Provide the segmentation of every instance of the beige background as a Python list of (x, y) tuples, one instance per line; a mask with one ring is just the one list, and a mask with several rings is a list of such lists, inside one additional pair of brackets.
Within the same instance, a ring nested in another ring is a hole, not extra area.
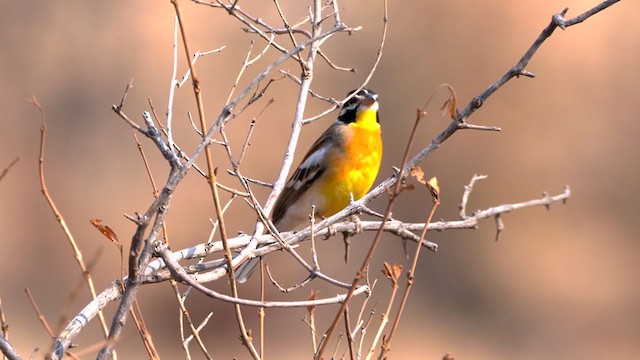
[[(529, 209), (502, 216), (507, 227), (496, 244), (493, 220), (482, 221), (480, 229), (430, 234), (441, 250), (421, 258), (415, 289), (391, 354), (400, 359), (438, 359), (448, 350), (460, 359), (631, 359), (640, 356), (638, 264), (640, 257), (637, 184), (639, 157), (636, 106), (639, 90), (637, 62), (640, 51), (637, 2), (624, 1), (578, 26), (553, 34), (527, 68), (537, 79), (515, 79), (493, 96), (469, 122), (502, 127), (503, 133), (465, 131), (457, 134), (422, 164), (428, 174), (439, 177), (444, 201), (436, 217), (455, 220), (462, 189), (475, 172), (489, 175), (471, 195), (470, 210), (540, 197), (541, 190), (559, 194), (567, 183), (574, 193), (567, 205)], [(25, 358), (38, 346), (41, 356), (51, 343), (22, 291), (28, 286), (53, 327), (57, 323), (81, 277), (64, 236), (39, 191), (37, 168), (40, 117), (24, 99), (36, 94), (48, 115), (46, 167), (49, 188), (87, 259), (102, 251), (92, 273), (99, 289), (118, 276), (119, 255), (88, 222), (99, 217), (127, 243), (135, 227), (122, 216), (144, 211), (152, 200), (151, 190), (129, 127), (109, 110), (119, 99), (128, 80), (136, 78), (124, 110), (137, 121), (151, 97), (161, 115), (165, 112), (172, 64), (173, 9), (168, 1), (44, 2), (7, 2), (0, 13), (0, 108), (0, 170), (18, 156), (22, 158), (0, 183), (0, 295), (10, 326), (10, 337)], [(380, 94), (385, 153), (379, 182), (398, 163), (416, 111), (441, 82), (455, 87), (462, 106), (515, 63), (547, 24), (551, 15), (568, 5), (572, 16), (594, 5), (597, 1), (496, 1), (390, 2), (389, 33), (382, 61), (369, 86)], [(192, 49), (204, 51), (226, 45), (224, 52), (204, 58), (198, 63), (209, 120), (218, 114), (253, 36), (241, 32), (241, 26), (224, 12), (183, 2)], [(378, 47), (382, 24), (381, 1), (341, 1), (344, 21), (364, 29), (350, 37), (343, 33), (331, 39), (324, 49), (337, 65), (358, 67), (358, 74), (333, 71), (320, 60), (312, 88), (325, 96), (339, 97), (358, 85), (371, 66)], [(267, 96), (276, 100), (257, 121), (251, 147), (243, 164), (244, 174), (271, 182), (277, 174), (294, 106), (295, 85), (284, 80), (274, 83)], [(168, 222), (172, 248), (182, 248), (207, 240), (212, 207), (204, 180), (192, 172), (176, 192)], [(179, 346), (176, 301), (168, 284), (144, 287), (139, 296), (147, 322), (163, 359), (184, 358)], [(196, 322), (212, 311), (212, 320), (202, 333), (212, 353), (223, 359), (249, 357), (240, 345), (231, 306), (192, 293), (187, 305)], [(302, 310), (268, 312), (267, 357), (274, 359), (309, 358), (310, 341)], [(342, 243), (339, 237), (320, 244), (321, 265), (328, 273), (349, 275), (371, 237), (356, 237), (349, 271), (342, 261)], [(178, 90), (175, 111), (177, 142), (191, 152), (198, 140), (186, 119), (186, 111), (196, 111), (191, 90)], [(418, 192), (402, 196), (393, 215), (408, 221), (422, 220), (428, 204), (428, 195)], [(416, 144), (423, 146), (449, 122), (440, 116), (441, 95), (430, 109), (430, 118), (420, 129)], [(228, 210), (229, 232), (252, 231), (254, 216), (238, 201)], [(270, 258), (280, 280), (290, 285), (303, 276), (283, 254)], [(122, 359), (145, 358), (145, 353), (132, 326), (118, 347)], [(387, 235), (374, 267), (378, 270), (382, 261), (404, 262), (400, 241)], [(257, 115), (266, 99), (227, 126), (234, 139), (244, 139), (250, 118)], [(335, 117), (335, 112), (304, 129), (298, 156)], [(166, 178), (167, 168), (150, 141), (143, 141), (158, 183)], [(279, 25), (272, 1), (256, 5), (241, 0), (240, 6)], [(76, 341), (82, 347), (101, 340), (95, 320)], [(306, 14), (306, 6), (282, 3), (288, 18), (294, 21)], [(276, 56), (272, 51), (245, 74), (244, 84)], [(69, 306), (74, 314), (90, 299), (84, 287), (79, 298)], [(245, 297), (258, 297), (256, 280), (240, 289)], [(314, 99), (307, 109), (308, 116), (322, 110), (326, 105)], [(221, 171), (229, 167), (222, 152), (215, 152)], [(389, 286), (380, 281), (375, 293), (384, 299)], [(325, 329), (332, 310), (319, 317), (320, 329)], [(256, 328), (255, 309), (247, 309), (250, 327)], [(337, 291), (314, 282), (326, 297)], [(287, 298), (306, 299), (310, 287)], [(294, 62), (280, 68), (300, 73)], [(371, 207), (381, 211), (385, 202), (379, 199)], [(184, 55), (180, 53), (180, 74), (184, 74)], [(226, 292), (224, 280), (212, 287)], [(285, 298), (271, 289), (269, 298)], [(106, 308), (110, 318), (116, 304)], [(267, 191), (256, 189), (263, 200)], [(194, 358), (202, 357), (194, 346)]]

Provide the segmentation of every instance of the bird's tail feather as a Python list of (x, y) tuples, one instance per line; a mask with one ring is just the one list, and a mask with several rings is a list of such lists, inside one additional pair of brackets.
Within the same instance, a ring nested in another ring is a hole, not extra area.
[(251, 276), (258, 266), (260, 262), (260, 257), (255, 257), (257, 258), (252, 258), (248, 260), (242, 264), (236, 269), (235, 273), (236, 277), (236, 281), (239, 283), (243, 283), (247, 281), (250, 276)]

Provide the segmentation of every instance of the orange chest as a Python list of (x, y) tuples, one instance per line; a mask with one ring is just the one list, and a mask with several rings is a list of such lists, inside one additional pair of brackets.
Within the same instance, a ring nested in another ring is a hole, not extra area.
[(340, 162), (344, 172), (345, 171), (373, 172), (373, 177), (377, 176), (382, 154), (382, 142), (379, 128), (375, 129), (359, 128), (354, 128), (350, 138), (344, 146), (344, 155)]
[(382, 154), (382, 142), (379, 128), (369, 129), (355, 128), (345, 142), (342, 151), (335, 153), (330, 162), (330, 169), (322, 190), (324, 197), (327, 201), (322, 212), (324, 216), (329, 216), (347, 206), (351, 195), (357, 200), (366, 194), (371, 187), (378, 173)]

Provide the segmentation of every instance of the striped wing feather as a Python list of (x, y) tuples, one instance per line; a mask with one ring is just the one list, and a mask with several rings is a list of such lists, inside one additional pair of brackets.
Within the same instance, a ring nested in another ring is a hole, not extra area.
[(336, 123), (325, 131), (316, 141), (311, 147), (303, 159), (300, 166), (296, 170), (286, 184), (275, 205), (272, 216), (272, 220), (276, 226), (285, 214), (288, 207), (292, 204), (326, 171), (325, 158), (331, 144), (331, 140), (335, 131)]

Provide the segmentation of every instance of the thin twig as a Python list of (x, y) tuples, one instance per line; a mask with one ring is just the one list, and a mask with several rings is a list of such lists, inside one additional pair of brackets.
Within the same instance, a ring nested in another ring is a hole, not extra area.
[[(270, 44), (274, 48), (284, 54), (288, 53), (287, 52), (286, 48), (273, 41), (270, 35), (274, 35), (280, 33), (275, 30), (264, 23), (261, 19), (251, 16), (238, 6), (234, 5), (226, 5), (218, 0), (214, 3), (209, 3), (199, 0), (194, 0), (196, 3), (213, 7), (220, 7), (225, 9), (229, 15), (231, 15), (244, 24), (249, 27), (250, 31), (256, 33)], [(266, 33), (244, 18), (249, 18), (253, 22), (270, 29)], [(298, 55), (291, 56), (295, 61), (299, 61), (300, 59)]]
[(145, 131), (140, 127), (140, 126), (126, 116), (122, 110), (123, 109), (126, 97), (129, 91), (133, 86), (133, 78), (126, 86), (122, 97), (119, 105), (112, 105), (112, 110), (115, 112), (133, 128), (141, 132)]
[[(208, 181), (213, 200), (222, 242), (225, 249), (225, 257), (228, 264), (232, 264), (232, 255), (227, 243), (227, 234), (222, 212), (222, 208), (218, 191), (216, 171), (213, 165), (213, 161), (210, 146), (206, 145), (204, 149), (208, 173)], [(180, 28), (184, 49), (191, 72), (193, 87), (197, 105), (201, 131), (204, 135), (208, 127), (206, 122), (200, 82), (195, 66), (190, 61), (190, 54), (189, 45), (182, 15), (178, 0), (172, 0), (171, 3), (173, 4)], [(253, 358), (257, 360), (261, 357), (252, 342), (252, 340), (247, 331), (239, 304), (234, 304), (235, 313), (243, 343)], [(229, 265), (228, 272), (230, 285), (233, 297), (238, 298), (237, 284), (235, 278), (235, 272), (233, 267)], [(234, 87), (226, 103), (227, 106), (232, 95)], [(237, 79), (239, 79), (245, 67), (244, 65)]]
[[(294, 35), (291, 27), (287, 21), (281, 8), (279, 4), (278, 0), (274, 0), (274, 3), (276, 7), (278, 13), (285, 27), (294, 46), (294, 47), (298, 46), (297, 42)], [(302, 72), (306, 77), (306, 67), (303, 61), (299, 58), (298, 57), (298, 62), (300, 66)]]
[[(181, 268), (176, 260), (172, 258), (171, 254), (164, 244), (158, 244), (156, 249), (159, 254), (172, 272), (175, 278), (182, 282), (192, 286), (207, 296), (216, 299), (235, 304), (255, 307), (274, 308), (289, 308), (300, 307), (317, 306), (335, 304), (343, 302), (347, 295), (339, 295), (329, 298), (308, 301), (258, 301), (239, 298), (218, 293), (205, 287), (196, 281), (192, 276), (188, 274)], [(353, 296), (368, 293), (369, 289), (368, 286), (360, 286), (354, 291)]]
[[(195, 64), (197, 60), (201, 57), (215, 53), (216, 53), (220, 52), (226, 48), (224, 45), (220, 47), (215, 49), (203, 52), (197, 51), (194, 55), (192, 62), (194, 64)], [(177, 87), (182, 87), (190, 77), (190, 69), (187, 69), (186, 73), (177, 85)]]
[[(317, 343), (318, 339), (316, 330), (315, 319), (315, 306), (310, 306), (306, 308), (309, 313), (309, 320), (307, 324), (309, 325), (312, 343), (314, 354), (317, 349)], [(315, 291), (312, 290), (309, 299), (315, 299), (319, 292)]]
[(160, 195), (152, 173), (145, 153), (142, 145), (137, 136), (135, 132), (133, 132), (133, 136), (137, 147), (144, 164), (147, 175), (149, 177), (150, 183), (152, 187), (153, 192), (152, 193), (153, 197), (156, 198)]
[(19, 161), (21, 157), (19, 156), (17, 156), (8, 166), (4, 168), (0, 174), (0, 182), (5, 177), (10, 169)]
[[(309, 89), (309, 94), (313, 97), (324, 101), (334, 105), (338, 105), (341, 103), (336, 100), (336, 99), (323, 96), (317, 93), (311, 89)], [(288, 71), (286, 70), (282, 70), (282, 69), (278, 71), (288, 78), (295, 82), (298, 86), (299, 85), (301, 84), (301, 80), (297, 77)]]
[[(359, 337), (358, 348), (357, 355), (358, 353), (358, 358), (362, 359), (362, 348), (366, 334), (368, 328), (371, 323), (374, 314), (376, 309), (379, 302), (373, 306), (369, 313), (367, 320), (363, 320), (363, 314), (368, 302), (371, 297), (367, 297), (362, 305), (360, 313), (358, 317), (358, 323), (360, 324), (358, 328), (354, 329), (354, 331), (359, 330)], [(377, 278), (371, 286), (373, 293), (373, 291), (377, 282)]]
[(137, 330), (140, 336), (146, 351), (149, 356), (151, 360), (160, 360), (159, 354), (156, 348), (151, 334), (147, 326), (140, 308), (137, 299), (133, 302), (134, 306), (129, 310)]
[(365, 79), (358, 88), (352, 94), (323, 112), (312, 117), (302, 120), (302, 124), (305, 125), (318, 119), (332, 112), (345, 103), (357, 93), (365, 87), (366, 87), (376, 70), (378, 66), (381, 59), (386, 41), (387, 32), (388, 26), (388, 7), (387, 0), (384, 0), (383, 28), (380, 43), (377, 52), (375, 61)]
[[(386, 355), (390, 350), (392, 341), (398, 327), (399, 322), (403, 314), (408, 297), (415, 282), (415, 272), (420, 254), (421, 246), (416, 246), (412, 264), (407, 276), (407, 284), (404, 291), (402, 299), (399, 306), (392, 326), (389, 334), (383, 341), (381, 353), (378, 359), (386, 359)], [(424, 223), (429, 224), (436, 210), (440, 204), (439, 190), (434, 191), (432, 187), (430, 189), (434, 197), (431, 208)], [(425, 238), (427, 232), (428, 226), (426, 226), (420, 236), (420, 242)]]
[(373, 355), (376, 347), (389, 320), (389, 315), (395, 302), (395, 298), (399, 289), (398, 280), (402, 267), (401, 265), (390, 265), (385, 262), (383, 272), (386, 278), (390, 281), (392, 288), (388, 301), (387, 307), (385, 311), (382, 315), (380, 325), (379, 323), (378, 329), (365, 356), (365, 360), (369, 360)]
[[(265, 352), (264, 348), (265, 346), (265, 310), (263, 307), (259, 307), (258, 309), (260, 333), (260, 358), (264, 360)], [(265, 300), (265, 288), (264, 269), (261, 258), (260, 265), (260, 299), (263, 303)]]
[(166, 120), (166, 133), (168, 145), (172, 152), (174, 151), (173, 128), (173, 107), (175, 91), (179, 83), (177, 79), (178, 51), (178, 30), (179, 26), (178, 21), (178, 17), (174, 15), (174, 29), (173, 52), (173, 67), (169, 89), (169, 98), (167, 103)]
[(467, 129), (476, 130), (487, 131), (500, 132), (501, 128), (500, 127), (492, 126), (487, 126), (470, 124), (465, 122), (458, 124), (458, 129)]
[[(200, 324), (196, 329), (198, 333), (208, 324), (208, 322), (212, 316), (213, 314), (211, 311), (203, 320)], [(191, 335), (185, 339), (185, 346), (188, 347), (188, 343), (192, 341), (194, 339), (194, 335), (193, 334)]]
[[(189, 312), (186, 308), (183, 297), (178, 290), (177, 283), (172, 280), (171, 284), (178, 302), (182, 316), (187, 319), (188, 324), (193, 337), (207, 359), (212, 360), (212, 358), (202, 340), (199, 333), (199, 329), (195, 327), (193, 323)], [(184, 343), (189, 343), (185, 341)]]
[(257, 121), (259, 117), (263, 114), (267, 107), (274, 103), (274, 99), (272, 97), (256, 116), (251, 119), (248, 131), (244, 142), (242, 146), (240, 154), (238, 157), (237, 162), (238, 166), (240, 165), (245, 156), (246, 152), (250, 145), (250, 140)]
[(289, 293), (301, 288), (315, 278), (313, 275), (309, 275), (302, 281), (290, 287), (286, 288), (285, 288), (278, 283), (274, 278), (271, 273), (270, 269), (267, 263), (265, 263), (265, 269), (268, 276), (271, 282), (280, 292), (285, 293)]
[(345, 326), (345, 330), (347, 341), (350, 360), (355, 360), (356, 358), (354, 344), (354, 340), (351, 332), (351, 328), (349, 314), (349, 309), (350, 308), (346, 307), (343, 314), (344, 322)]
[(56, 338), (44, 315), (40, 310), (38, 306), (29, 289), (30, 288), (24, 288), (25, 292), (39, 320), (51, 338)]
[[(40, 105), (34, 95), (29, 101), (37, 108), (41, 115), (42, 121), (40, 132), (39, 173), (41, 191), (56, 219), (65, 234), (68, 241), (71, 246), (73, 253), (77, 263), (90, 291), (91, 296), (95, 300), (97, 295), (91, 275), (83, 259), (83, 255), (76, 242), (60, 211), (59, 211), (48, 190), (46, 183), (44, 169), (44, 160), (46, 133), (47, 124), (45, 111)], [(101, 310), (98, 314), (105, 338), (109, 335), (107, 323)]]
[(476, 182), (485, 179), (489, 176), (485, 175), (480, 175), (474, 174), (468, 185), (464, 186), (464, 192), (462, 196), (462, 200), (459, 208), (460, 210), (459, 215), (462, 220), (469, 218), (466, 213), (466, 207), (468, 202), (469, 196)]
[(323, 51), (319, 51), (318, 55), (319, 54), (321, 58), (325, 60), (328, 65), (332, 68), (336, 70), (349, 72), (356, 73), (357, 73), (357, 69), (356, 68), (342, 67), (337, 65), (332, 62), (329, 58)]

